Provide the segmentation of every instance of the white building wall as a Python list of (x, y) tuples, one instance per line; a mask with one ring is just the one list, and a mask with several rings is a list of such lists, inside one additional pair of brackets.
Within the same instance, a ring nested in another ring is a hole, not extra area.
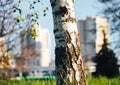
[(47, 29), (43, 29), (42, 32), (42, 39), (41, 44), (42, 42), (41, 55), (41, 66), (46, 67), (50, 65), (50, 34), (48, 30)]
[[(96, 17), (96, 32), (97, 30), (96, 35), (96, 53), (97, 53), (101, 50), (103, 42), (104, 37), (103, 34), (103, 30), (106, 34), (106, 36), (105, 36), (107, 40), (108, 38), (108, 43), (110, 41), (109, 32), (109, 24), (107, 19), (105, 18)], [(108, 47), (109, 47), (109, 46), (108, 45)]]
[(36, 51), (40, 52), (40, 57), (41, 55), (40, 59), (41, 57), (40, 62), (42, 67), (48, 67), (50, 64), (50, 34), (48, 30), (46, 29), (41, 29), (40, 26), (36, 26), (38, 34), (39, 34), (36, 38)]

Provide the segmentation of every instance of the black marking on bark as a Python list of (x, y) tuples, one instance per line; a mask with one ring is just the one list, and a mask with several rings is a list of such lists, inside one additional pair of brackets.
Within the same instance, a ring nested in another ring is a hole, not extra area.
[(55, 35), (55, 39), (58, 39), (63, 37), (59, 35)]
[[(65, 62), (66, 58), (66, 47), (64, 46), (60, 46), (62, 47), (56, 47), (55, 50), (56, 58), (55, 59), (56, 69), (60, 69), (58, 70), (56, 70), (57, 77), (58, 75), (60, 79), (58, 80), (60, 80), (60, 84), (58, 85), (63, 85), (65, 83), (64, 80), (65, 78), (66, 80), (67, 71), (66, 64), (66, 60)], [(64, 60), (64, 61), (63, 62), (63, 60)]]
[(55, 53), (57, 58), (56, 59), (56, 65), (60, 65), (58, 64), (62, 65), (63, 64), (62, 60), (64, 56), (65, 58), (66, 48), (61, 46), (62, 47), (56, 47), (55, 49)]
[(53, 7), (57, 4), (56, 3), (55, 1), (51, 3), (52, 8)]
[(66, 41), (62, 38), (58, 40), (60, 41), (58, 42), (64, 42)]
[(54, 14), (57, 18), (58, 15), (60, 15), (64, 17), (65, 13), (67, 16), (68, 12), (68, 8), (67, 10), (66, 6), (62, 6), (64, 7), (60, 6), (59, 9), (60, 10), (55, 11)]
[(69, 21), (67, 20), (69, 19), (65, 19), (65, 22)]
[(54, 29), (53, 33), (54, 32), (55, 34), (58, 30), (58, 29), (59, 28)]
[(63, 17), (65, 14), (68, 14), (68, 11), (66, 7), (64, 6), (65, 7), (60, 7), (60, 12)]

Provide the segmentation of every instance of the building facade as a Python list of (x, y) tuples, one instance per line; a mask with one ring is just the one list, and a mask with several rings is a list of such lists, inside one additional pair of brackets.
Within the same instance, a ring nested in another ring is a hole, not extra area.
[(82, 50), (83, 58), (84, 60), (88, 60), (92, 58), (97, 53), (100, 51), (103, 43), (103, 30), (106, 34), (106, 38), (108, 41), (109, 43), (109, 23), (107, 19), (106, 18), (98, 17), (100, 16), (97, 16), (93, 17), (88, 17), (84, 20), (79, 20), (77, 24), (79, 33), (80, 33), (81, 42)]
[[(36, 31), (40, 33), (39, 34), (36, 38), (35, 40), (36, 42), (36, 51), (39, 52), (40, 51), (41, 56), (41, 60), (40, 63), (41, 61), (41, 66), (44, 67), (48, 67), (50, 64), (50, 34), (48, 30), (46, 29), (40, 29), (40, 28)], [(40, 49), (39, 51), (39, 47), (40, 45)]]
[[(41, 29), (40, 26), (35, 25), (34, 28), (35, 28), (38, 35), (35, 40), (32, 37), (29, 33), (25, 32), (26, 31), (21, 32), (21, 53), (20, 57), (17, 57), (16, 59), (17, 63), (16, 61), (17, 65), (16, 68), (20, 70), (21, 72), (26, 71), (29, 69), (44, 67), (48, 67), (50, 64), (50, 38), (49, 31), (45, 29)], [(17, 67), (19, 66), (20, 68)]]

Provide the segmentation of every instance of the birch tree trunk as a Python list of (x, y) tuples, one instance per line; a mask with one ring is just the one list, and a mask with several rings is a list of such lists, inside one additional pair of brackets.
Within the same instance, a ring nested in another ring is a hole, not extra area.
[(56, 71), (56, 75), (57, 85), (86, 85), (85, 74), (84, 75), (83, 64), (81, 50), (79, 34), (77, 30), (76, 17), (75, 19), (74, 10), (74, 0), (50, 0), (51, 6), (52, 6), (52, 10), (54, 22), (54, 32), (56, 45), (55, 50), (55, 57)]

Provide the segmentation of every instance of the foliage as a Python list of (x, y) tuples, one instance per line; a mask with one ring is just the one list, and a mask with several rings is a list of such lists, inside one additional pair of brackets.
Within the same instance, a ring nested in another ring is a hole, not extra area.
[(0, 68), (6, 68), (10, 67), (10, 61), (12, 57), (12, 53), (11, 55), (10, 53), (6, 51), (5, 47), (5, 43), (3, 38), (0, 38)]
[[(42, 1), (44, 0), (31, 0), (33, 1), (28, 1), (29, 9), (30, 13), (29, 11), (29, 14), (26, 15), (29, 17), (29, 22), (31, 22), (27, 24), (29, 24), (26, 29), (26, 30), (30, 35), (31, 33), (32, 38), (35, 39), (36, 37), (37, 36), (38, 36), (37, 30), (35, 26), (35, 25), (39, 25), (39, 19), (40, 15), (37, 5), (40, 4), (38, 5), (43, 5)], [(13, 12), (16, 12), (14, 13), (18, 12), (19, 14), (20, 15), (15, 18), (16, 22), (18, 22), (22, 21), (22, 22), (26, 19), (24, 18), (23, 18), (22, 14), (23, 16), (23, 11), (21, 10), (24, 10), (19, 7), (16, 7)], [(42, 8), (43, 16), (47, 16), (46, 15), (48, 11), (48, 7), (45, 7), (43, 10)], [(21, 2), (25, 3), (23, 2), (28, 2), (23, 0), (18, 0), (19, 5), (23, 3)]]
[(3, 68), (7, 68), (6, 69), (11, 67), (11, 62), (10, 61), (12, 57), (12, 53), (11, 55), (10, 53), (6, 51), (4, 47), (5, 47), (4, 44), (4, 40), (1, 40), (0, 43), (0, 80), (3, 79), (7, 79), (11, 77), (9, 76), (8, 76)]
[(34, 39), (39, 35), (39, 31), (38, 33), (37, 30), (35, 26), (31, 26), (31, 27), (27, 29), (27, 31), (32, 37)]
[(0, 66), (4, 68), (6, 68), (10, 67), (10, 61), (12, 57), (13, 56), (9, 53), (5, 51), (3, 53), (2, 51), (2, 56), (0, 56)]
[(113, 77), (118, 76), (119, 72), (119, 66), (117, 64), (117, 58), (115, 56), (114, 52), (110, 49), (109, 49), (107, 45), (108, 45), (107, 40), (106, 38), (105, 40), (105, 32), (103, 31), (104, 38), (104, 42), (102, 46), (102, 49), (97, 53), (95, 57), (93, 57), (93, 60), (96, 64), (96, 72), (93, 73), (94, 76), (99, 76), (100, 75), (108, 77)]

